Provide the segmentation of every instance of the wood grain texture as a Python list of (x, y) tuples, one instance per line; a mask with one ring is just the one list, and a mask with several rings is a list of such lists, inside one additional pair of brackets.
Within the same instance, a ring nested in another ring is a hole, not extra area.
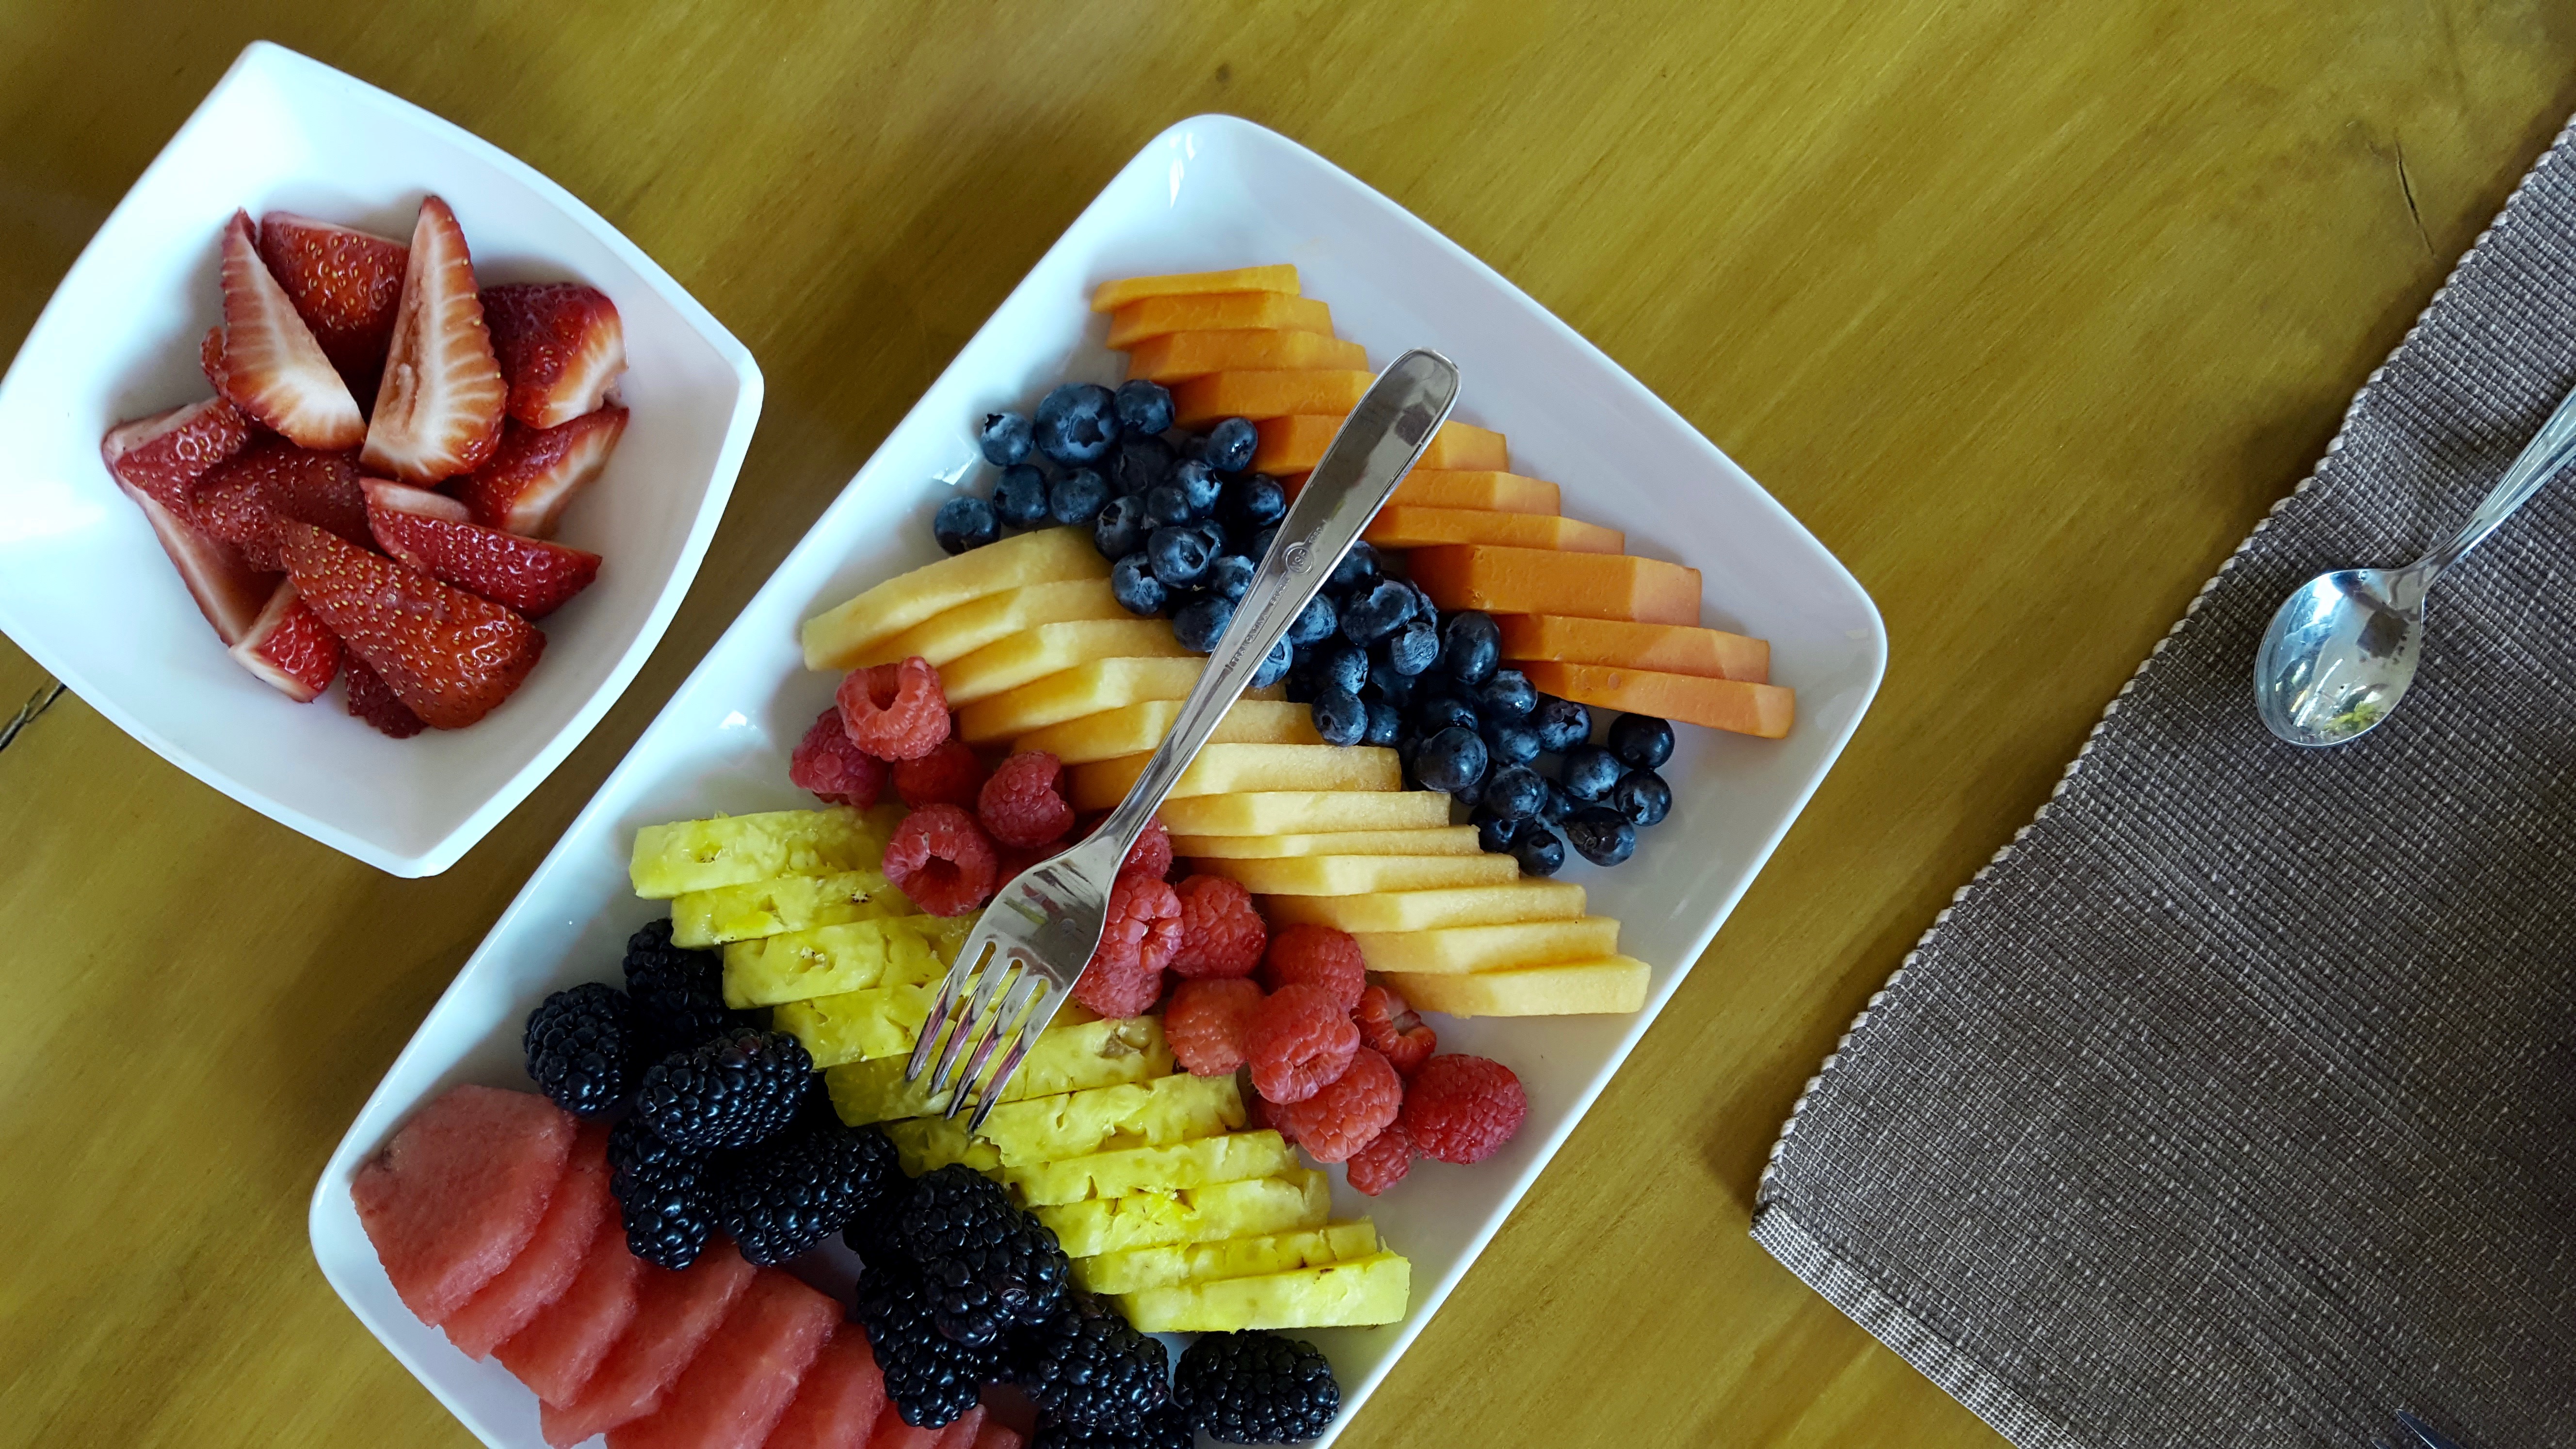
[[(305, 1249), (305, 1199), (337, 1135), (481, 933), (694, 660), (982, 318), (1143, 139), (1188, 113), (1233, 110), (1314, 146), (1504, 271), (1692, 418), (1851, 565), (1886, 615), (1892, 664), (1873, 715), (1692, 979), (1345, 1441), (1371, 1445), (1976, 1445), (1995, 1437), (1773, 1264), (1744, 1234), (1759, 1165), (1802, 1082), (1954, 888), (2030, 817), (2108, 698), (2237, 540), (2319, 453), (2343, 407), (2576, 100), (2576, 20), (2547, 0), (2189, 3), (2185, 0), (1828, 0), (1806, 5), (893, 4), (132, 3), (15, 7), (0, 52), (0, 336), (21, 336), (88, 234), (245, 41), (272, 37), (417, 101), (515, 152), (589, 201), (689, 286), (762, 360), (770, 404), (705, 569), (664, 645), (593, 738), (462, 864), (436, 880), (396, 882), (274, 826), (167, 767), (68, 695), (0, 755), (0, 1018), (15, 1027), (0, 1072), (0, 1445), (464, 1445), (468, 1438), (335, 1301)], [(0, 645), (0, 716), (44, 682), (22, 654)]]

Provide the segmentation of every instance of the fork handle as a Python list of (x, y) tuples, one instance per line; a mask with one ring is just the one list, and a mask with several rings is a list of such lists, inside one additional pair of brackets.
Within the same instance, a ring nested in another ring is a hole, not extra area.
[(1403, 354), (1382, 371), (1344, 422), (1290, 507), (1198, 682), (1133, 788), (1100, 828), (1124, 856), (1262, 664), (1420, 456), (1455, 403), (1460, 379), (1455, 365), (1436, 351), (1417, 349)]

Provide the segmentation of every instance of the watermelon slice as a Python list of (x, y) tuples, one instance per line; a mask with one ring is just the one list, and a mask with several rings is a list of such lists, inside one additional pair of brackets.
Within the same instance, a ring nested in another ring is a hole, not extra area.
[(764, 1267), (667, 1393), (659, 1411), (609, 1431), (609, 1449), (758, 1449), (795, 1396), (800, 1382), (842, 1313), (838, 1302), (783, 1271)]
[(881, 1412), (875, 1430), (867, 1442), (867, 1449), (935, 1449), (946, 1430), (917, 1428), (905, 1422), (894, 1404), (889, 1402)]
[(366, 1232), (401, 1299), (425, 1324), (439, 1325), (502, 1272), (531, 1240), (546, 1209), (574, 1136), (574, 1119), (542, 1096), (463, 1084), (433, 1100), (355, 1173), (351, 1194)]
[(886, 1401), (882, 1376), (864, 1333), (852, 1327), (834, 1333), (824, 1344), (799, 1385), (796, 1395), (765, 1442), (765, 1449), (849, 1449), (866, 1444)]
[(575, 1399), (567, 1405), (547, 1404), (540, 1417), (546, 1443), (561, 1449), (656, 1411), (668, 1389), (725, 1317), (755, 1273), (729, 1241), (712, 1244), (690, 1268), (676, 1273), (649, 1265), (643, 1269), (635, 1314), (628, 1330)]
[(987, 1418), (987, 1410), (979, 1403), (938, 1432), (937, 1449), (972, 1449)]
[(1025, 1440), (1023, 1435), (997, 1419), (987, 1418), (982, 1424), (973, 1445), (973, 1449), (1022, 1449)]
[(477, 1360), (489, 1357), (495, 1348), (532, 1322), (541, 1310), (565, 1294), (579, 1273), (600, 1228), (612, 1209), (605, 1149), (607, 1126), (594, 1123), (581, 1126), (534, 1236), (508, 1267), (444, 1323), (443, 1329), (458, 1348)]
[(570, 1288), (526, 1327), (495, 1349), (496, 1359), (547, 1404), (570, 1403), (580, 1392), (631, 1323), (636, 1311), (642, 1262), (629, 1252), (622, 1232), (604, 1225)]

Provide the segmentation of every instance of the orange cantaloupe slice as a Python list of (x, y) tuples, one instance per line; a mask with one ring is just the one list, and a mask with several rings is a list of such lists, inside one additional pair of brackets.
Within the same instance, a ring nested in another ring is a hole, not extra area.
[(1112, 280), (1099, 285), (1090, 304), (1093, 312), (1110, 312), (1141, 299), (1156, 297), (1255, 292), (1300, 294), (1298, 272), (1293, 264), (1274, 264), (1194, 273), (1156, 275)]
[(1665, 561), (1629, 556), (1477, 544), (1416, 547), (1405, 558), (1409, 576), (1444, 610), (1479, 610), (1496, 614), (1551, 614), (1672, 624), (1697, 624), (1700, 608), (1701, 581), (1699, 571)]
[(1401, 482), (1389, 502), (1398, 505), (1449, 508), (1471, 508), (1521, 514), (1555, 514), (1561, 510), (1560, 490), (1556, 484), (1507, 472), (1488, 470), (1449, 470), (1418, 467)]
[(1149, 380), (1169, 386), (1196, 377), (1230, 370), (1367, 369), (1366, 352), (1360, 344), (1309, 331), (1274, 330), (1178, 331), (1138, 342), (1130, 353), (1127, 378)]
[(1767, 684), (1770, 647), (1766, 640), (1696, 626), (1638, 623), (1554, 615), (1505, 615), (1498, 616), (1502, 658), (1513, 663), (1550, 660), (1570, 664), (1615, 665), (1634, 669)]
[(1481, 509), (1415, 506), (1397, 501), (1384, 506), (1362, 535), (1369, 542), (1378, 546), (1408, 548), (1445, 544), (1488, 544), (1615, 555), (1624, 552), (1625, 536), (1619, 531), (1551, 514), (1509, 513)]
[(1257, 421), (1294, 415), (1343, 415), (1355, 408), (1375, 377), (1364, 370), (1306, 370), (1235, 371), (1214, 373), (1177, 384), (1172, 389), (1178, 427), (1198, 428), (1227, 417), (1241, 417)]
[(1106, 346), (1123, 351), (1148, 338), (1189, 331), (1288, 330), (1328, 334), (1332, 331), (1329, 309), (1323, 301), (1267, 291), (1147, 297), (1127, 304), (1114, 311)]
[(1535, 689), (1580, 703), (1624, 712), (1645, 714), (1768, 739), (1784, 738), (1795, 721), (1795, 691), (1783, 686), (1623, 668), (1616, 666), (1527, 661), (1520, 668)]
[[(1342, 422), (1341, 414), (1303, 415), (1273, 418), (1256, 423), (1259, 439), (1252, 468), (1277, 475), (1309, 473), (1320, 460)], [(1506, 440), (1501, 433), (1453, 421), (1443, 423), (1417, 465), (1417, 469), (1499, 471), (1508, 468)]]

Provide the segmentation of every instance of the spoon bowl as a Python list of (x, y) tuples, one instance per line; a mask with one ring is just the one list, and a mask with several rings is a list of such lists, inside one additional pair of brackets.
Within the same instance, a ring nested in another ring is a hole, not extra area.
[(2320, 575), (2289, 595), (2274, 613), (2258, 649), (2255, 670), (2257, 708), (2264, 723), (2280, 740), (2312, 748), (2344, 743), (2368, 731), (2392, 712), (2413, 680), (2420, 655), (2424, 616), (2424, 588), (2416, 570), (2351, 569)]

